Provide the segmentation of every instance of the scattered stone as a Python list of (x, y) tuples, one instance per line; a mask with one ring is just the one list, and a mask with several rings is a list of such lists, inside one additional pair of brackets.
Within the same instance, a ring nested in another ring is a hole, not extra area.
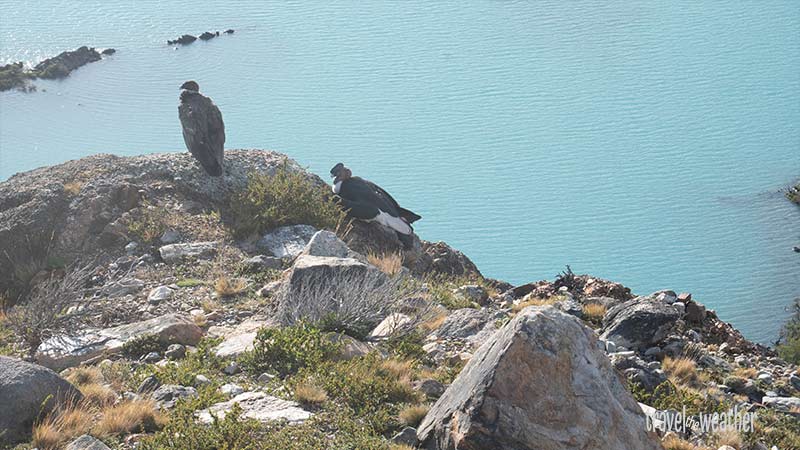
[(135, 253), (136, 249), (138, 248), (138, 244), (135, 242), (129, 242), (124, 248), (126, 252), (126, 253), (131, 254)]
[(257, 293), (260, 297), (270, 297), (278, 292), (278, 291), (282, 285), (282, 281), (273, 281), (268, 283), (258, 290)]
[(417, 433), (417, 429), (410, 427), (406, 427), (392, 437), (391, 441), (397, 444), (404, 445), (415, 448), (418, 444)]
[(666, 376), (659, 368), (658, 362), (653, 366), (633, 354), (633, 352), (621, 352), (609, 355), (611, 363), (618, 370), (629, 380), (640, 385), (648, 392), (653, 392), (657, 386), (668, 380)]
[(464, 285), (454, 290), (454, 294), (458, 295), (470, 301), (478, 304), (482, 306), (485, 306), (489, 298), (489, 296), (485, 289), (481, 286), (477, 285)]
[(263, 373), (258, 376), (257, 381), (262, 384), (266, 384), (270, 382), (271, 380), (275, 379), (275, 375), (267, 373)]
[(686, 309), (686, 305), (682, 302), (676, 302), (672, 303), (672, 305), (678, 312), (679, 315), (682, 316), (684, 315)]
[(127, 277), (114, 282), (107, 284), (100, 289), (99, 294), (110, 298), (114, 298), (136, 293), (143, 289), (145, 284), (143, 280)]
[(330, 342), (338, 344), (340, 349), (335, 358), (337, 360), (348, 360), (368, 354), (372, 349), (369, 345), (343, 333), (328, 333), (326, 337)]
[(207, 385), (211, 383), (211, 382), (206, 376), (201, 374), (197, 374), (195, 377), (195, 384), (199, 386), (202, 385)]
[(147, 363), (153, 363), (157, 362), (161, 359), (161, 355), (157, 352), (150, 352), (141, 357), (141, 361)]
[(177, 230), (169, 229), (164, 232), (160, 238), (160, 241), (164, 244), (171, 244), (175, 243), (179, 241), (181, 236)]
[(685, 304), (692, 300), (692, 294), (690, 293), (682, 292), (684, 293), (680, 293), (677, 297), (677, 300), (684, 303)]
[(690, 302), (686, 304), (686, 320), (692, 323), (701, 323), (705, 320), (707, 312), (705, 306), (695, 302)]
[(800, 398), (796, 397), (763, 397), (762, 403), (767, 406), (783, 411), (797, 411), (800, 407)]
[(800, 391), (800, 376), (798, 376), (794, 374), (793, 374), (789, 376), (789, 381), (793, 388), (799, 391)]
[(618, 305), (609, 310), (603, 319), (603, 338), (632, 349), (652, 346), (662, 340), (671, 329), (680, 316), (673, 306), (645, 297), (638, 297)]
[(223, 32), (226, 34), (232, 34), (236, 31), (233, 29), (228, 29)]
[(151, 304), (157, 304), (163, 301), (168, 300), (172, 297), (173, 291), (170, 287), (166, 286), (160, 286), (153, 289), (149, 292), (147, 300)]
[(189, 317), (178, 314), (168, 314), (144, 321), (101, 330), (86, 330), (75, 336), (57, 336), (49, 339), (41, 344), (36, 354), (37, 362), (45, 366), (58, 370), (74, 366), (91, 359), (96, 358), (105, 353), (115, 353), (120, 351), (124, 343), (139, 336), (154, 334), (158, 336), (161, 343), (166, 346), (175, 343), (186, 345), (196, 345), (204, 333)]
[(87, 435), (82, 435), (73, 441), (65, 447), (65, 450), (109, 450), (111, 449), (101, 441), (91, 436)]
[(301, 253), (306, 245), (317, 231), (313, 226), (307, 225), (292, 225), (278, 228), (266, 234), (258, 241), (257, 246), (268, 251), (274, 256), (280, 258), (291, 258), (295, 257)]
[(328, 257), (351, 258), (358, 256), (355, 252), (351, 251), (343, 241), (336, 236), (336, 234), (326, 230), (320, 230), (315, 233), (308, 242), (300, 253), (304, 255)]
[(145, 394), (153, 392), (161, 386), (160, 381), (156, 377), (151, 375), (144, 379), (137, 389), (137, 394)]
[(772, 385), (774, 380), (772, 374), (762, 372), (757, 375), (757, 381), (759, 381), (768, 385)]
[(184, 358), (186, 354), (186, 347), (181, 344), (170, 344), (165, 352), (165, 357), (171, 360), (178, 360)]
[(236, 384), (232, 383), (228, 383), (220, 386), (219, 391), (224, 395), (228, 397), (234, 397), (244, 392), (244, 389), (240, 386)]
[(176, 263), (188, 258), (203, 258), (211, 256), (216, 253), (219, 242), (195, 242), (189, 243), (171, 244), (163, 246), (159, 248), (159, 253), (163, 261), (169, 264)]
[(0, 435), (0, 446), (5, 443), (15, 443), (27, 439), (30, 435), (34, 421), (42, 414), (47, 414), (56, 407), (64, 404), (69, 401), (82, 399), (82, 394), (68, 382), (49, 369), (14, 358), (0, 355), (0, 415), (0, 433), (5, 429), (5, 433)]
[(228, 375), (233, 375), (240, 372), (242, 370), (241, 369), (238, 363), (234, 361), (232, 361), (227, 365), (223, 368), (223, 372)]
[(209, 329), (209, 335), (214, 336), (221, 336), (225, 338), (214, 350), (217, 357), (224, 358), (234, 358), (245, 352), (253, 349), (253, 344), (255, 340), (258, 330), (270, 325), (265, 321), (254, 318), (245, 321), (233, 328), (217, 327), (213, 327)]
[(236, 403), (243, 409), (240, 417), (254, 419), (264, 423), (275, 421), (284, 420), (291, 424), (299, 424), (310, 418), (313, 414), (300, 407), (297, 403), (270, 396), (262, 392), (244, 392), (225, 402), (218, 403), (196, 413), (199, 422), (208, 424), (212, 423), (215, 417), (222, 420)]
[(197, 397), (197, 392), (195, 388), (191, 387), (176, 385), (162, 385), (155, 390), (150, 396), (156, 401), (158, 408), (163, 409), (172, 409), (179, 399), (189, 397)]
[(280, 270), (282, 267), (282, 260), (279, 258), (263, 255), (258, 255), (253, 257), (249, 258), (244, 261), (244, 265), (251, 271), (274, 270)]
[(413, 385), (415, 389), (425, 393), (428, 398), (436, 399), (440, 397), (445, 391), (445, 387), (442, 383), (437, 380), (433, 379), (425, 379), (416, 381)]
[(382, 339), (390, 336), (411, 322), (412, 319), (407, 315), (400, 313), (393, 313), (388, 316), (375, 327), (369, 335), (370, 339)]
[(436, 337), (440, 339), (466, 339), (480, 332), (486, 326), (490, 319), (489, 315), (486, 311), (469, 308), (463, 308), (454, 311), (447, 317), (438, 330), (435, 331)]
[(418, 429), (418, 437), (423, 444), (432, 449), (475, 448), (542, 449), (554, 450), (584, 448), (656, 450), (662, 447), (646, 430), (645, 417), (605, 356), (597, 347), (595, 334), (578, 320), (551, 307), (529, 307), (524, 310), (482, 346), (428, 413)]

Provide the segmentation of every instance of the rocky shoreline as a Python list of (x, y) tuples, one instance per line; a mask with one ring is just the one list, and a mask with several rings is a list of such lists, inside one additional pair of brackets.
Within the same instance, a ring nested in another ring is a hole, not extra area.
[[(800, 437), (800, 373), (797, 366), (779, 358), (773, 349), (752, 342), (687, 293), (665, 290), (638, 296), (621, 284), (566, 270), (555, 278), (517, 286), (484, 277), (467, 256), (442, 242), (415, 241), (409, 249), (381, 225), (354, 223), (328, 230), (308, 222), (287, 223), (248, 235), (237, 233), (237, 206), (251, 186), (253, 172), (272, 179), (295, 175), (314, 190), (329, 192), (322, 181), (283, 154), (259, 150), (227, 150), (225, 176), (209, 180), (188, 153), (123, 157), (99, 155), (15, 175), (0, 185), (0, 290), (5, 318), (0, 325), (0, 389), (0, 425), (6, 445), (31, 448), (214, 448), (220, 435), (236, 436), (235, 448), (371, 448), (404, 449), (507, 448), (724, 449), (749, 450), (798, 448)], [(724, 431), (702, 428), (702, 416), (731, 410), (755, 414), (754, 428)], [(20, 324), (46, 321), (24, 305), (55, 305), (63, 311), (36, 335), (19, 334)], [(135, 408), (142, 418), (128, 427), (110, 419)], [(680, 428), (671, 418), (683, 412), (699, 422)], [(80, 426), (65, 426), (67, 415), (86, 414)], [(42, 417), (40, 404), (52, 396)], [(46, 292), (60, 292), (58, 304)], [(64, 288), (74, 278), (79, 289)]]
[(111, 56), (117, 51), (112, 48), (100, 50), (83, 46), (73, 51), (65, 51), (54, 57), (45, 59), (28, 71), (21, 62), (13, 63), (0, 67), (0, 91), (15, 89), (29, 92), (37, 89), (30, 82), (36, 79), (63, 79), (79, 68), (87, 64), (101, 60), (103, 56)]

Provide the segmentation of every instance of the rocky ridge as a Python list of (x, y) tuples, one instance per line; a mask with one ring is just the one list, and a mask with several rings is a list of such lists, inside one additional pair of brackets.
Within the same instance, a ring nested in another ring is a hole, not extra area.
[[(303, 170), (283, 154), (257, 150), (228, 150), (224, 177), (209, 180), (188, 153), (130, 156), (97, 155), (16, 175), (0, 185), (0, 255), (0, 291), (14, 293), (13, 301), (23, 304), (27, 293), (50, 274), (69, 269), (65, 262), (80, 261), (93, 266), (79, 309), (89, 310), (79, 329), (49, 337), (30, 356), (37, 371), (57, 370), (80, 390), (96, 395), (85, 379), (90, 372), (111, 392), (113, 406), (153, 401), (158, 412), (180, 423), (172, 412), (197, 403), (196, 422), (214, 427), (212, 417), (229, 414), (279, 433), (342, 427), (329, 422), (334, 406), (347, 401), (320, 373), (293, 369), (250, 370), (263, 330), (289, 330), (302, 318), (353, 317), (324, 330), (325, 339), (336, 343), (336, 355), (318, 364), (332, 371), (395, 364), (400, 353), (416, 368), (400, 377), (406, 397), (398, 404), (429, 411), (417, 420), (393, 422), (375, 436), (374, 449), (402, 445), (433, 449), (468, 448), (668, 448), (680, 441), (700, 448), (724, 448), (724, 441), (738, 449), (791, 448), (791, 432), (738, 434), (738, 440), (695, 427), (667, 430), (662, 419), (683, 404), (693, 414), (732, 407), (765, 415), (772, 423), (797, 421), (800, 386), (799, 368), (778, 358), (771, 349), (751, 342), (688, 294), (665, 290), (638, 297), (621, 284), (567, 271), (555, 278), (516, 286), (484, 278), (468, 257), (444, 244), (419, 241), (406, 251), (393, 233), (378, 225), (357, 223), (342, 236), (301, 223), (246, 237), (232, 237), (229, 210), (231, 194), (246, 189), (250, 172), (272, 174), (284, 167)], [(161, 435), (157, 427), (144, 434), (122, 432), (113, 440), (124, 448), (152, 445)], [(3, 439), (24, 440), (39, 411), (14, 413), (20, 424), (2, 425), (12, 431)], [(37, 380), (17, 359), (1, 358), (0, 368), (24, 386)], [(347, 300), (378, 299), (352, 317)], [(8, 351), (22, 356), (23, 343), (11, 336)], [(320, 395), (298, 394), (310, 379)], [(42, 392), (60, 392), (68, 381), (58, 380)], [(99, 424), (88, 433), (110, 443)], [(394, 279), (406, 280), (414, 289), (395, 289)], [(322, 180), (307, 173), (308, 182), (323, 188)], [(416, 344), (394, 344), (417, 335)], [(333, 292), (338, 302), (319, 301)], [(5, 402), (10, 392), (0, 388), (0, 401)], [(89, 441), (84, 430), (73, 438)], [(10, 420), (0, 411), (0, 425)]]

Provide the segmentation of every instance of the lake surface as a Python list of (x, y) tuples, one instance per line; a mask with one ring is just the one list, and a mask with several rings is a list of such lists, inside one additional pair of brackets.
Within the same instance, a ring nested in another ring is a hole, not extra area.
[[(774, 340), (792, 299), (800, 295), (800, 256), (790, 249), (800, 243), (800, 209), (783, 199), (780, 191), (800, 174), (800, 3), (795, 1), (721, 2), (498, 2), (494, 1), (316, 2), (76, 1), (0, 1), (0, 62), (33, 62), (82, 45), (117, 48), (117, 55), (82, 68), (62, 82), (38, 82), (37, 93), (0, 92), (0, 180), (13, 173), (101, 152), (127, 155), (184, 150), (177, 114), (179, 84), (193, 78), (224, 112), (229, 148), (266, 148), (285, 152), (323, 177), (336, 162), (343, 161), (357, 173), (382, 185), (405, 206), (423, 215), (416, 229), (425, 240), (444, 240), (468, 254), (486, 275), (518, 283), (553, 277), (569, 263), (575, 271), (620, 281), (642, 294), (665, 288), (689, 292), (758, 342)], [(180, 34), (235, 28), (236, 34), (175, 49), (164, 42)]]

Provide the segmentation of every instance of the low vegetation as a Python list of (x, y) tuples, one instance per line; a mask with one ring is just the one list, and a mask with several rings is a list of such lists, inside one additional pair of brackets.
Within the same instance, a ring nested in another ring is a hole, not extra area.
[(253, 350), (244, 354), (240, 359), (244, 367), (256, 376), (262, 373), (275, 373), (283, 377), (295, 373), (299, 370), (308, 366), (317, 366), (338, 352), (339, 346), (327, 339), (321, 330), (304, 322), (299, 322), (292, 326), (281, 328), (264, 328), (258, 331)]
[(790, 318), (783, 327), (781, 333), (781, 342), (776, 349), (781, 357), (794, 364), (800, 364), (800, 297), (792, 303), (792, 314)]
[(345, 213), (334, 201), (327, 187), (315, 184), (305, 172), (286, 163), (276, 169), (274, 175), (257, 173), (251, 174), (246, 189), (233, 196), (230, 202), (234, 234), (239, 237), (260, 233), (285, 225), (304, 224), (312, 225), (319, 229), (335, 230), (345, 223)]

